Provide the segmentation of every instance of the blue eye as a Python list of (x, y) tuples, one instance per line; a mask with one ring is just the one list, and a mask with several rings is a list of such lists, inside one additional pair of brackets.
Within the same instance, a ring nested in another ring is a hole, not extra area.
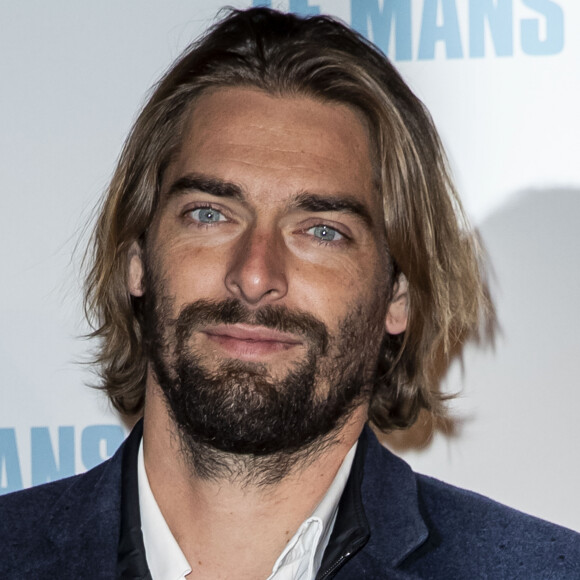
[(342, 239), (345, 237), (335, 229), (325, 225), (318, 225), (320, 226), (315, 226), (309, 229), (308, 232), (311, 232), (313, 236), (319, 240), (324, 241), (337, 241)]
[(190, 214), (194, 220), (204, 224), (209, 224), (214, 223), (226, 220), (222, 213), (212, 208), (208, 207), (204, 207), (193, 210)]

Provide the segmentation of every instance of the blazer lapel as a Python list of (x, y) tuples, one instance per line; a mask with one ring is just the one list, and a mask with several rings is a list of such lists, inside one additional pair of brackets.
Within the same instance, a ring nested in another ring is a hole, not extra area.
[(420, 511), (415, 475), (407, 464), (382, 446), (367, 426), (368, 447), (364, 467), (361, 489), (362, 502), (370, 530), (369, 540), (359, 553), (344, 565), (336, 578), (408, 578), (406, 573), (395, 570), (403, 561), (425, 543), (429, 535), (429, 531)]
[(55, 503), (47, 518), (48, 540), (52, 545), (51, 566), (58, 578), (73, 578), (88, 577), (98, 579), (103, 578), (115, 578), (116, 574), (118, 544), (120, 521), (121, 473), (123, 445), (110, 460), (81, 476), (71, 479), (70, 485)]

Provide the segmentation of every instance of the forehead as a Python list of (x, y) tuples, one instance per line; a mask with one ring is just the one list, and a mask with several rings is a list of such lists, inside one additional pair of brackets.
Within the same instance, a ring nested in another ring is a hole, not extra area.
[(318, 189), (324, 193), (341, 192), (370, 201), (377, 196), (374, 192), (370, 142), (366, 123), (358, 112), (346, 105), (323, 101), (305, 96), (276, 96), (257, 89), (235, 87), (214, 89), (201, 95), (195, 102), (184, 132), (180, 151), (166, 173), (163, 186), (189, 173), (198, 172), (238, 183), (246, 191), (279, 199), (302, 190)]

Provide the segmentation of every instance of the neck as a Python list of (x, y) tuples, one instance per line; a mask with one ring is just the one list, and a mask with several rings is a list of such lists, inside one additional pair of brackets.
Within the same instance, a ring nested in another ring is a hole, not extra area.
[[(163, 397), (158, 388), (148, 389), (144, 425), (144, 454), (146, 471), (152, 491), (164, 517), (194, 571), (201, 577), (219, 577), (210, 573), (212, 569), (224, 571), (230, 561), (235, 577), (240, 578), (246, 562), (248, 578), (267, 577), (276, 559), (302, 522), (313, 512), (332, 482), (344, 458), (358, 437), (366, 419), (366, 408), (357, 408), (334, 436), (292, 456), (272, 458), (236, 457), (199, 446), (186, 452), (180, 436), (167, 411)], [(200, 469), (202, 464), (211, 468)]]

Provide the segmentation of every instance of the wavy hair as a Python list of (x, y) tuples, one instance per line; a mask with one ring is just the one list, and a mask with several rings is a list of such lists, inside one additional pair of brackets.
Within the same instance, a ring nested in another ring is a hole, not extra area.
[(443, 397), (438, 390), (438, 361), (480, 325), (482, 313), (489, 306), (482, 278), (481, 252), (463, 212), (448, 171), (445, 155), (430, 115), (385, 56), (375, 46), (337, 20), (326, 16), (304, 18), (263, 8), (240, 11), (232, 10), (197, 42), (189, 46), (157, 84), (129, 134), (100, 211), (87, 257), (90, 261), (85, 290), (85, 312), (100, 343), (95, 358), (104, 389), (115, 407), (126, 415), (140, 414), (144, 401), (147, 361), (136, 301), (127, 290), (128, 253), (133, 242), (143, 240), (156, 212), (163, 173), (180, 146), (181, 136), (197, 97), (206, 90), (231, 86), (254, 87), (276, 95), (302, 95), (347, 105), (362, 113), (370, 129), (378, 187), (383, 197), (386, 238), (395, 273), (403, 273), (408, 281), (409, 319), (405, 334), (385, 337), (377, 380), (370, 406), (369, 419), (382, 431), (411, 426), (421, 409), (441, 413)]

